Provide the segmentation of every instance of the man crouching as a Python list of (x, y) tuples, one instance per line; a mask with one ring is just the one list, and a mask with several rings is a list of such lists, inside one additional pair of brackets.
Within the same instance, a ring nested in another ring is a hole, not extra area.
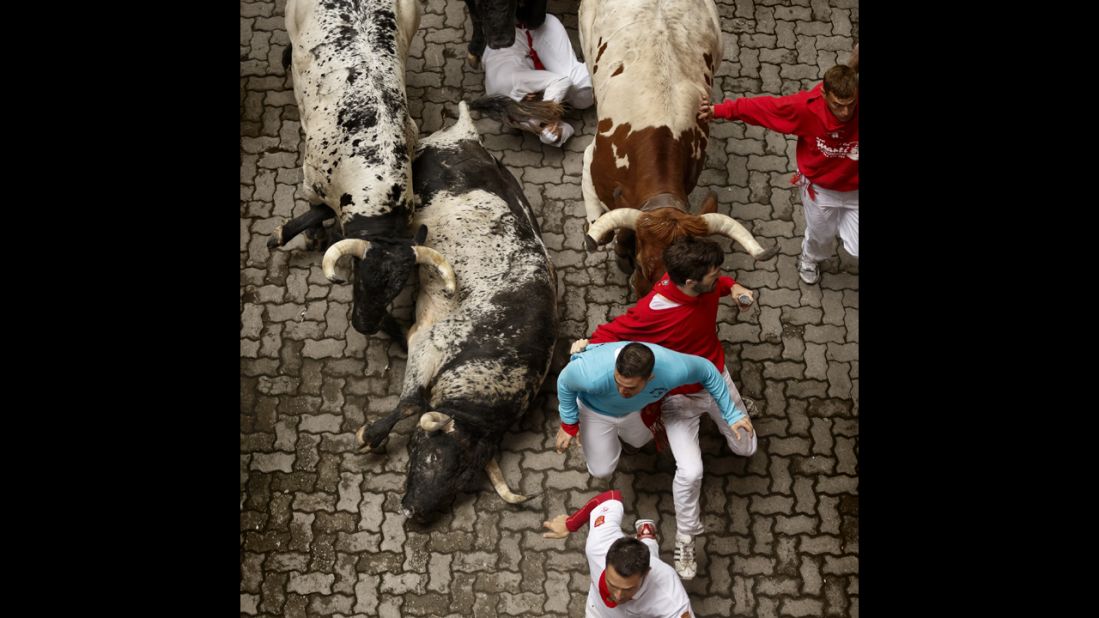
[(604, 618), (628, 615), (620, 606), (628, 603), (629, 615), (656, 618), (694, 618), (687, 593), (674, 569), (659, 559), (659, 547), (655, 537), (655, 521), (641, 518), (635, 522), (636, 537), (626, 536), (621, 529), (624, 508), (619, 490), (609, 490), (593, 498), (582, 508), (570, 516), (562, 513), (542, 526), (550, 531), (543, 534), (544, 538), (561, 539), (580, 529), (587, 520), (591, 527), (585, 547), (591, 581), (587, 599), (585, 617)]

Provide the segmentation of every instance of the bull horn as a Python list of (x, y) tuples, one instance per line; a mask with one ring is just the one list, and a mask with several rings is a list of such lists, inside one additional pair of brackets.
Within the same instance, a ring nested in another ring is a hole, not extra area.
[(368, 241), (361, 239), (344, 239), (330, 246), (325, 253), (322, 263), (323, 272), (328, 279), (335, 283), (342, 283), (345, 281), (336, 274), (336, 264), (341, 257), (349, 254), (364, 257), (370, 246)]
[(727, 215), (714, 213), (700, 215), (706, 222), (711, 234), (722, 234), (732, 239), (744, 247), (746, 251), (756, 259), (760, 261), (768, 259), (776, 254), (779, 248), (777, 243), (770, 248), (765, 250), (754, 238), (750, 232), (734, 219)]
[(612, 232), (619, 228), (624, 228), (635, 230), (639, 217), (643, 214), (640, 210), (632, 208), (617, 208), (602, 215), (588, 227), (587, 237), (597, 245), (605, 244), (610, 241)]
[(535, 496), (525, 496), (512, 493), (508, 486), (497, 461), (494, 456), (486, 465), (486, 471), (495, 489), (502, 499), (509, 503), (514, 504), (520, 503), (528, 500)]
[(454, 429), (452, 417), (442, 413), (431, 411), (423, 414), (420, 419), (419, 423), (421, 428), (426, 432), (430, 433), (442, 429), (447, 433), (452, 432)]
[(453, 294), (456, 288), (456, 281), (453, 269), (446, 259), (438, 252), (428, 247), (422, 246), (412, 247), (416, 257), (416, 263), (420, 264), (433, 266), (444, 282), (445, 290), (448, 294)]

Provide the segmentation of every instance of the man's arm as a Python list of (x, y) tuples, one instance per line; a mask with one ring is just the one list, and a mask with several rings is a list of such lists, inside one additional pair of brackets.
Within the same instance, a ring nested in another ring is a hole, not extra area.
[(745, 412), (736, 409), (732, 401), (723, 376), (708, 359), (693, 355), (685, 354), (679, 354), (679, 358), (687, 367), (688, 375), (684, 383), (701, 383), (711, 395), (717, 404), (726, 423), (733, 425), (746, 416)]
[(598, 495), (589, 500), (583, 507), (571, 515), (561, 514), (549, 521), (543, 522), (543, 527), (551, 531), (543, 533), (543, 537), (554, 539), (567, 537), (569, 533), (579, 530), (589, 519), (591, 512), (602, 503), (612, 500), (621, 502), (621, 495), (619, 491), (611, 489)]
[(555, 438), (556, 451), (561, 454), (568, 447), (572, 437), (577, 436), (579, 429), (579, 409), (577, 403), (578, 392), (582, 392), (581, 370), (576, 362), (570, 362), (558, 376), (557, 385), (559, 404), (560, 427)]
[(799, 107), (793, 100), (798, 94), (781, 97), (766, 96), (746, 97), (726, 100), (713, 106), (712, 115), (717, 118), (738, 120), (785, 134), (796, 134), (800, 124)]

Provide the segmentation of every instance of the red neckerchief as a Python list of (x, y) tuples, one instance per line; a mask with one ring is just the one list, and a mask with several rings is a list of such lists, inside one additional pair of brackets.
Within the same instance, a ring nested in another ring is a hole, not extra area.
[(617, 606), (617, 603), (612, 600), (605, 579), (606, 569), (601, 574), (598, 583), (599, 590), (601, 598), (607, 607), (613, 608)]
[(526, 35), (529, 49), (530, 49), (529, 56), (533, 62), (535, 70), (545, 70), (544, 66), (533, 47), (533, 41), (529, 30), (523, 22), (518, 22), (516, 27), (523, 29)]

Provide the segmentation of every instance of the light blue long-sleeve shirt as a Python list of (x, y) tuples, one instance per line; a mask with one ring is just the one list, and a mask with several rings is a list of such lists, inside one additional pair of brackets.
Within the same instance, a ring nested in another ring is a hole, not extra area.
[(557, 385), (561, 422), (569, 425), (578, 423), (579, 413), (577, 398), (594, 411), (608, 416), (621, 417), (640, 410), (646, 405), (660, 399), (670, 390), (682, 385), (700, 383), (714, 399), (727, 423), (732, 424), (745, 416), (744, 412), (735, 408), (722, 375), (707, 358), (676, 352), (653, 343), (643, 343), (653, 351), (655, 358), (652, 380), (648, 382), (640, 393), (629, 398), (622, 398), (613, 377), (618, 350), (631, 342), (616, 342), (587, 347), (585, 351), (572, 356), (570, 362), (558, 376)]

